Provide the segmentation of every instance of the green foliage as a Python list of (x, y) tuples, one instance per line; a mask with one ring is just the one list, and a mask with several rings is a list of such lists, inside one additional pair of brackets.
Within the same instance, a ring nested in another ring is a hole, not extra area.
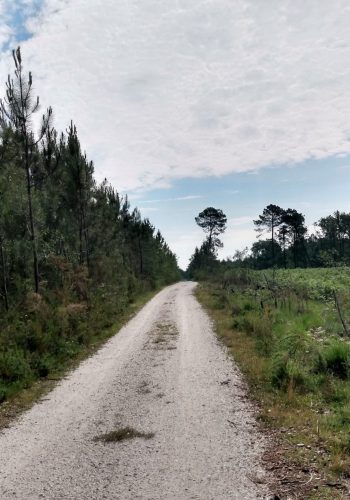
[(194, 253), (191, 257), (189, 265), (186, 271), (186, 276), (192, 279), (193, 278), (199, 280), (210, 274), (214, 274), (218, 262), (217, 259), (217, 250), (223, 246), (223, 245), (219, 237), (226, 229), (227, 218), (221, 209), (217, 209), (212, 207), (206, 207), (195, 219), (196, 223), (203, 229), (207, 236), (200, 248), (196, 247)]
[[(224, 263), (219, 263), (215, 277), (210, 280), (214, 301), (212, 306), (229, 311), (232, 316), (232, 329), (245, 333), (254, 339), (257, 352), (268, 359), (269, 369), (269, 378), (271, 387), (282, 391), (325, 391), (325, 397), (329, 398), (329, 379), (350, 380), (350, 344), (348, 340), (340, 337), (342, 328), (334, 302), (333, 289), (337, 289), (346, 320), (350, 322), (350, 317), (347, 312), (350, 301), (350, 272), (349, 268), (324, 269), (256, 271), (245, 269), (231, 269)], [(334, 392), (334, 399), (341, 397), (338, 390)]]
[[(265, 233), (270, 237), (266, 239), (260, 239), (252, 245), (251, 250), (236, 251), (232, 259), (225, 261), (232, 267), (244, 267), (253, 269), (306, 268), (334, 267), (350, 265), (350, 213), (335, 211), (333, 215), (321, 218), (315, 225), (317, 229), (315, 234), (308, 235), (304, 215), (291, 208), (285, 209), (270, 203), (259, 216), (257, 220), (252, 221), (259, 238)], [(198, 248), (192, 257), (188, 271), (192, 272), (193, 264)], [(204, 266), (199, 262), (195, 267), (206, 270)]]
[[(343, 329), (334, 300), (333, 290), (337, 291), (338, 300), (342, 309), (346, 324), (350, 326), (350, 274), (348, 268), (318, 269), (297, 269), (260, 271), (233, 268), (230, 263), (220, 262), (217, 267), (215, 276), (210, 276), (205, 285), (199, 288), (198, 295), (211, 310), (217, 321), (218, 332), (247, 377), (254, 395), (260, 402), (263, 409), (263, 418), (276, 428), (288, 428), (289, 432), (280, 436), (287, 443), (309, 443), (310, 454), (307, 459), (293, 447), (293, 461), (296, 456), (307, 463), (314, 461), (320, 447), (326, 451), (320, 457), (319, 470), (327, 469), (338, 475), (350, 473), (349, 443), (350, 421), (350, 339)], [(218, 301), (222, 308), (216, 308)]]
[[(137, 298), (179, 279), (180, 275), (176, 259), (159, 231), (135, 209), (131, 212), (127, 196), (123, 197), (106, 180), (98, 186), (94, 178), (94, 167), (82, 150), (76, 126), (71, 122), (66, 134), (58, 135), (51, 122), (52, 112), (50, 107), (44, 118), (38, 138), (34, 133), (30, 117), (36, 110), (36, 100), (32, 102), (32, 77), (21, 82), (17, 77), (23, 71), (21, 54), (18, 49), (14, 54), (17, 72), (14, 78), (7, 81), (7, 96), (0, 105), (0, 400), (39, 377), (45, 377), (92, 342), (122, 316)], [(28, 99), (20, 110), (17, 105), (21, 94), (17, 91), (22, 84), (27, 85)], [(17, 114), (27, 109), (29, 114), (26, 122)]]
[(280, 355), (275, 357), (272, 362), (270, 375), (271, 385), (286, 392), (291, 389), (294, 390), (304, 390), (306, 385), (307, 378), (307, 374), (304, 368), (295, 360), (289, 358), (285, 352), (284, 355)]
[(350, 346), (349, 344), (339, 340), (332, 339), (330, 343), (323, 349), (322, 354), (322, 361), (320, 365), (323, 369), (342, 379), (347, 379), (350, 374)]

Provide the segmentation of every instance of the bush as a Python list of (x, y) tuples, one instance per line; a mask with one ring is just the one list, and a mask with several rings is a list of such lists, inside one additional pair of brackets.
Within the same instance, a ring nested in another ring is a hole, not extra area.
[(21, 380), (30, 379), (32, 374), (30, 367), (27, 361), (23, 352), (19, 350), (9, 350), (11, 351), (0, 352), (0, 379), (5, 382), (15, 382)]
[(320, 372), (323, 369), (342, 379), (346, 379), (350, 373), (350, 348), (349, 344), (339, 340), (332, 340), (325, 348), (321, 354), (322, 363), (320, 360), (318, 368)]
[(50, 362), (48, 356), (42, 357), (38, 355), (34, 355), (31, 360), (30, 363), (31, 369), (36, 373), (38, 377), (43, 378), (47, 377), (49, 375), (50, 369)]

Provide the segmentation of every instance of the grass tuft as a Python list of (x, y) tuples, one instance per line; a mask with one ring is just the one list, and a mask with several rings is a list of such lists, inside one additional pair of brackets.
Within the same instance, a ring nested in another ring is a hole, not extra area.
[(100, 436), (96, 436), (93, 441), (102, 441), (106, 443), (117, 442), (137, 438), (150, 439), (154, 437), (154, 433), (146, 433), (135, 429), (131, 427), (124, 427), (109, 432)]

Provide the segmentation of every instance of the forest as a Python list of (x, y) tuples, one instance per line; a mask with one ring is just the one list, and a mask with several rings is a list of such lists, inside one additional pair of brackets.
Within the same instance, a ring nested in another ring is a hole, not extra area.
[(0, 402), (40, 377), (45, 377), (99, 336), (138, 298), (151, 291), (178, 280), (179, 274), (176, 257), (169, 248), (161, 234), (147, 218), (142, 218), (138, 209), (131, 210), (127, 196), (122, 196), (105, 180), (99, 185), (94, 178), (94, 166), (81, 146), (76, 125), (72, 121), (65, 132), (59, 133), (53, 126), (53, 111), (50, 107), (44, 112), (40, 111), (40, 102), (34, 91), (32, 74), (24, 71), (21, 53), (19, 48), (13, 52), (14, 73), (8, 77), (0, 105), (0, 290)]
[[(217, 258), (217, 250), (222, 246), (218, 237), (226, 228), (226, 221), (222, 231), (218, 232), (216, 240), (209, 241), (209, 237), (205, 239), (200, 248), (196, 248), (190, 260), (187, 274), (195, 276), (202, 273), (213, 272), (216, 267), (222, 265), (226, 267), (259, 269), (280, 268), (313, 268), (343, 266), (350, 265), (350, 213), (341, 212), (337, 210), (332, 214), (321, 218), (315, 223), (315, 231), (309, 234), (305, 222), (305, 215), (292, 208), (285, 209), (270, 203), (253, 223), (255, 229), (257, 233), (257, 240), (250, 249), (246, 248), (221, 262)], [(216, 217), (215, 224), (219, 224)]]

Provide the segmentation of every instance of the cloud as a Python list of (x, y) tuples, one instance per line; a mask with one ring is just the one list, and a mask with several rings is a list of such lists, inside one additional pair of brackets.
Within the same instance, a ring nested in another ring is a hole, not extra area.
[(30, 36), (29, 26), (27, 25), (33, 17), (39, 14), (42, 4), (42, 0), (0, 0), (0, 59), (1, 57), (1, 52), (6, 53), (15, 46), (16, 42), (22, 41), (26, 39)]
[(238, 226), (250, 224), (251, 225), (253, 224), (253, 220), (257, 219), (259, 217), (255, 216), (242, 216), (240, 217), (232, 218), (228, 220), (227, 225), (230, 226)]
[(140, 211), (142, 214), (146, 212), (155, 212), (159, 210), (159, 208), (155, 207), (150, 207), (146, 206), (146, 207), (141, 206), (139, 207), (138, 207)]
[(256, 235), (254, 232), (252, 227), (242, 227), (229, 227), (222, 237), (221, 239), (224, 245), (223, 249), (219, 251), (219, 257), (224, 258), (228, 256), (233, 256), (236, 250), (242, 250), (247, 247), (250, 248), (252, 244), (256, 241)]
[(147, 200), (143, 200), (138, 203), (161, 203), (165, 202), (184, 201), (189, 201), (198, 199), (203, 198), (199, 195), (186, 195), (188, 196), (184, 196), (169, 198), (157, 199)]
[[(173, 180), (185, 177), (200, 177), (246, 171), (255, 172), (267, 165), (299, 163), (308, 158), (322, 158), (350, 153), (350, 131), (348, 111), (350, 107), (350, 3), (346, 0), (315, 0), (305, 1), (273, 0), (264, 3), (256, 0), (191, 0), (163, 1), (153, 0), (118, 2), (114, 0), (66, 0), (20, 1), (0, 0), (0, 14), (7, 13), (0, 27), (0, 50), (16, 37), (10, 5), (22, 5), (25, 15), (20, 23), (31, 37), (22, 44), (26, 68), (33, 71), (35, 87), (44, 106), (52, 104), (57, 127), (63, 131), (72, 118), (76, 122), (83, 146), (95, 161), (98, 178), (106, 177), (120, 190), (127, 190), (169, 186)], [(5, 82), (10, 62), (3, 52), (0, 56), (0, 71)]]

